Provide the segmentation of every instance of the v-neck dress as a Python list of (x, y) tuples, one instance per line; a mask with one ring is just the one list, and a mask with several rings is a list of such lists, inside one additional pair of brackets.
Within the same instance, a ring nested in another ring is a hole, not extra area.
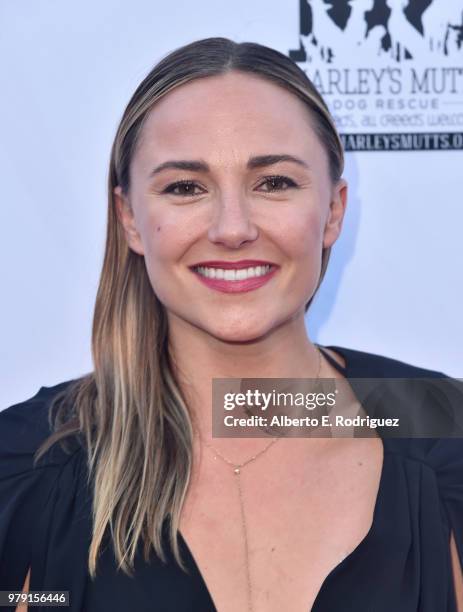
[[(117, 570), (112, 544), (108, 538), (98, 563), (96, 580), (91, 580), (87, 570), (87, 559), (91, 535), (91, 491), (86, 482), (87, 472), (85, 451), (78, 443), (69, 455), (58, 444), (52, 447), (35, 468), (32, 463), (34, 452), (50, 432), (47, 416), (50, 399), (72, 381), (67, 381), (51, 387), (41, 387), (34, 397), (0, 411), (0, 591), (22, 589), (27, 568), (31, 567), (30, 591), (68, 591), (70, 598), (69, 612), (212, 612), (216, 609), (200, 570), (183, 537), (179, 536), (180, 549), (189, 573), (184, 573), (175, 563), (164, 531), (168, 561), (164, 563), (152, 552), (149, 562), (143, 561), (142, 546), (138, 550), (133, 578)], [(463, 438), (392, 438), (382, 437), (384, 451), (382, 468), (371, 528), (360, 544), (325, 577), (312, 608), (312, 612), (457, 612), (449, 543), (453, 531), (460, 561), (463, 567)], [(421, 368), (382, 356), (337, 346), (328, 346), (345, 358), (345, 370), (325, 352), (326, 358), (348, 378), (446, 378), (443, 373)], [(40, 606), (30, 610), (55, 610), (55, 607)], [(0, 607), (11, 612), (13, 607)]]

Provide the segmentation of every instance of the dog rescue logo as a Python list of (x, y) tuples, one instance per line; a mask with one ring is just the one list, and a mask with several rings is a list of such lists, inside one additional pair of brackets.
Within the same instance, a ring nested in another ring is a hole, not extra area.
[(346, 151), (439, 150), (463, 150), (463, 0), (300, 0), (300, 20), (299, 49), (289, 50), (289, 57), (300, 65), (326, 100), (340, 132)]

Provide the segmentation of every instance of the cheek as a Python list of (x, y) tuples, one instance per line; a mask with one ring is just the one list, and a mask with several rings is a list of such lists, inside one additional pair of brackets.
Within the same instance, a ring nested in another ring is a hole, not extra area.
[(302, 218), (300, 214), (294, 216), (290, 215), (279, 225), (279, 234), (281, 242), (285, 244), (289, 256), (296, 260), (312, 257), (319, 252), (321, 252), (323, 239), (322, 222), (319, 214), (315, 211), (308, 211)]
[[(158, 214), (144, 220), (141, 236), (144, 247), (146, 268), (153, 288), (160, 298), (172, 280), (176, 272), (176, 264), (181, 261), (194, 239), (194, 227), (184, 220), (173, 219), (166, 215)], [(182, 267), (186, 265), (183, 260)]]

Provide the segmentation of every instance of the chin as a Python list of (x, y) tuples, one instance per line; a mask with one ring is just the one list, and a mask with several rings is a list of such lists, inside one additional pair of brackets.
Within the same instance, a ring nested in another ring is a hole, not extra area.
[(271, 325), (267, 324), (262, 320), (253, 324), (250, 322), (243, 319), (234, 323), (229, 321), (221, 325), (219, 323), (218, 325), (208, 329), (209, 333), (218, 339), (225, 342), (231, 342), (241, 343), (257, 341), (262, 338), (271, 331), (272, 327)]

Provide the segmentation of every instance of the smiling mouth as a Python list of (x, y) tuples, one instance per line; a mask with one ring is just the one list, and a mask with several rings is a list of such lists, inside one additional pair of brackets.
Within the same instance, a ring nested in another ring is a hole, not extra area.
[(244, 265), (241, 262), (236, 268), (227, 263), (228, 267), (221, 268), (218, 264), (209, 266), (198, 265), (190, 268), (200, 282), (210, 289), (224, 293), (232, 294), (236, 294), (253, 291), (267, 284), (273, 277), (278, 270), (279, 266), (271, 264), (255, 265)]
[(229, 281), (238, 281), (247, 280), (251, 278), (257, 278), (265, 276), (272, 270), (277, 267), (273, 265), (269, 264), (268, 265), (256, 266), (251, 266), (247, 268), (233, 269), (228, 269), (213, 267), (197, 266), (192, 268), (194, 272), (205, 278)]

